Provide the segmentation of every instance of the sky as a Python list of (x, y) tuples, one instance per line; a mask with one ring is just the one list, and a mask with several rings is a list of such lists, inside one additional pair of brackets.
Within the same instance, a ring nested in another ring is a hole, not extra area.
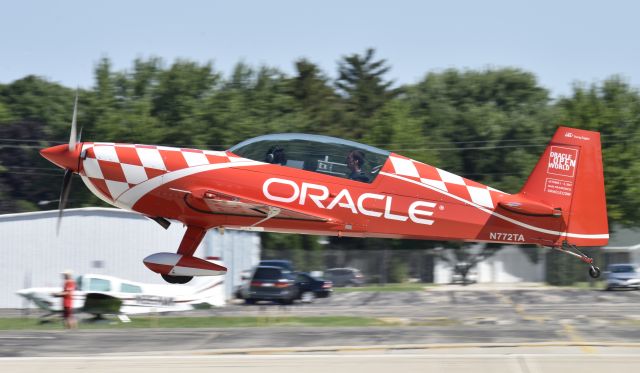
[(0, 83), (6, 84), (30, 74), (38, 75), (67, 86), (93, 87), (93, 68), (102, 57), (109, 57), (117, 70), (130, 69), (135, 58), (161, 57), (167, 64), (179, 58), (202, 62), (212, 61), (215, 68), (227, 76), (237, 62), (276, 67), (289, 74), (293, 73), (295, 60), (304, 57), (317, 64), (331, 77), (336, 77), (337, 63), (344, 56), (375, 48), (377, 57), (386, 59), (391, 67), (388, 77), (398, 84), (416, 83), (431, 71), (441, 71), (448, 68), (473, 69), (516, 67), (534, 73), (542, 86), (549, 89), (553, 97), (570, 94), (574, 82), (594, 83), (618, 73), (636, 87), (640, 85), (640, 2), (616, 0), (599, 1), (551, 0), (414, 1), (400, 0), (323, 0), (319, 1), (285, 0), (167, 1), (163, 0), (55, 1), (22, 0), (4, 2), (0, 7)]

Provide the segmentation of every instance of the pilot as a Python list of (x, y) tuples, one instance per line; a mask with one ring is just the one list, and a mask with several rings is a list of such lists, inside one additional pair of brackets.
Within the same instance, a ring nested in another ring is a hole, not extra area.
[(274, 146), (273, 146), (269, 149), (265, 158), (265, 162), (267, 163), (285, 165), (287, 161), (286, 156), (284, 149), (277, 145), (276, 145)]
[(364, 182), (369, 182), (370, 180), (362, 170), (362, 168), (364, 165), (365, 157), (364, 153), (360, 150), (355, 149), (351, 151), (348, 155), (346, 160), (347, 166), (350, 170), (349, 179)]

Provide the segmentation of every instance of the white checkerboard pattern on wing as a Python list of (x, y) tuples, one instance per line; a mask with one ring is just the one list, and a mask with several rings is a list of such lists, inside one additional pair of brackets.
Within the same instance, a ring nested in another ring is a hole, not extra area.
[(406, 158), (391, 154), (390, 158), (394, 174), (409, 178), (438, 189), (452, 194), (481, 206), (488, 208), (494, 208), (501, 197), (505, 193), (432, 166)]
[(136, 185), (166, 173), (185, 168), (209, 164), (234, 162), (244, 160), (222, 151), (214, 151), (143, 145), (104, 143), (85, 143), (82, 151), (87, 153), (83, 163), (82, 172), (96, 188), (100, 190), (109, 200), (116, 200), (123, 192)]

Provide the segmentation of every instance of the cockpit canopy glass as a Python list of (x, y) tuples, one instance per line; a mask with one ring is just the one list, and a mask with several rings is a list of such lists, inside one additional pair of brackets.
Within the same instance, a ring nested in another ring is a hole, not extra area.
[(388, 151), (351, 141), (327, 136), (292, 133), (284, 134), (271, 134), (250, 139), (240, 143), (229, 150), (233, 153), (242, 157), (258, 161), (286, 166), (343, 178), (369, 183), (373, 181), (386, 161), (389, 155)]

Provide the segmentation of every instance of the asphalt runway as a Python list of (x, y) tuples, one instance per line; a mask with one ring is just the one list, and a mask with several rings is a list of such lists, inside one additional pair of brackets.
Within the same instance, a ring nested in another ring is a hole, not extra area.
[(640, 291), (616, 291), (612, 292), (586, 289), (569, 289), (549, 287), (523, 288), (491, 288), (472, 285), (467, 287), (459, 286), (426, 287), (424, 291), (400, 292), (358, 292), (336, 293), (326, 299), (318, 299), (312, 304), (297, 304), (285, 307), (270, 303), (250, 306), (238, 303), (204, 313), (223, 316), (256, 316), (274, 314), (285, 314), (297, 316), (355, 315), (377, 317), (390, 317), (414, 319), (425, 318), (450, 318), (465, 323), (489, 323), (493, 320), (502, 323), (526, 322), (536, 318), (548, 322), (571, 322), (575, 319), (582, 322), (601, 324), (610, 321), (616, 322), (622, 319), (640, 320)]
[(131, 357), (8, 359), (0, 360), (1, 371), (32, 373), (45, 371), (50, 373), (65, 372), (76, 370), (110, 373), (115, 371), (138, 372), (211, 372), (215, 369), (243, 373), (264, 372), (297, 373), (353, 372), (384, 373), (391, 371), (406, 372), (438, 372), (456, 373), (460, 372), (495, 373), (563, 373), (570, 369), (584, 373), (610, 371), (618, 373), (636, 372), (640, 364), (640, 356), (631, 354), (614, 354), (587, 356), (582, 355), (532, 354), (401, 354), (332, 355), (222, 356), (177, 356), (161, 357), (137, 356)]
[[(234, 371), (249, 372), (274, 368), (282, 372), (305, 371), (327, 371), (332, 364), (346, 368), (340, 370), (376, 372), (393, 366), (408, 371), (492, 371), (552, 372), (569, 369), (580, 369), (581, 373), (607, 368), (622, 372), (630, 366), (640, 369), (640, 291), (609, 292), (590, 290), (547, 288), (496, 289), (470, 286), (466, 287), (439, 287), (413, 292), (359, 292), (337, 293), (329, 299), (318, 299), (315, 303), (286, 306), (266, 304), (252, 306), (236, 303), (222, 308), (190, 312), (194, 316), (260, 316), (265, 318), (285, 316), (367, 316), (392, 320), (398, 325), (378, 327), (269, 327), (182, 329), (129, 329), (57, 331), (5, 331), (0, 333), (0, 372), (37, 371), (46, 366), (48, 373), (84, 367), (94, 371), (119, 369), (130, 363), (138, 371), (157, 371), (180, 364), (180, 371), (196, 372), (215, 367), (233, 367)], [(221, 354), (292, 354), (300, 358), (287, 357), (281, 361), (265, 355), (265, 360), (240, 357), (236, 360), (212, 357)], [(357, 358), (343, 358), (345, 354), (368, 354), (375, 357), (361, 364)], [(414, 355), (406, 361), (390, 355)], [(318, 354), (331, 354), (323, 359), (312, 357)], [(189, 357), (182, 360), (170, 358), (172, 355)], [(451, 356), (469, 356), (457, 360)], [(354, 370), (345, 369), (353, 364)]]

